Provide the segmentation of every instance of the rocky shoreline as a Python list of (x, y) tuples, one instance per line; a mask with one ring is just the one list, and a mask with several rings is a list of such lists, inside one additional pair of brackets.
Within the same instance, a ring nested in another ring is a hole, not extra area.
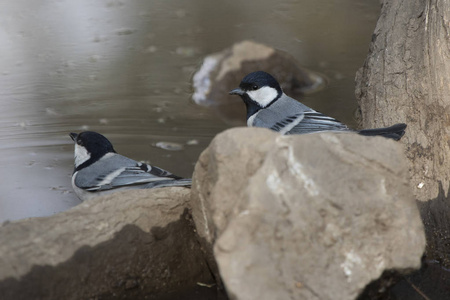
[(419, 268), (425, 245), (425, 235), (417, 206), (408, 186), (408, 171), (401, 144), (379, 137), (372, 138), (350, 133), (325, 133), (294, 136), (282, 136), (268, 130), (255, 128), (234, 128), (219, 134), (201, 155), (194, 171), (192, 190), (185, 188), (166, 188), (147, 190), (126, 191), (87, 201), (70, 210), (50, 217), (22, 220), (3, 224), (0, 228), (0, 290), (5, 299), (228, 299), (356, 299), (368, 284), (379, 277), (386, 269), (403, 271)]

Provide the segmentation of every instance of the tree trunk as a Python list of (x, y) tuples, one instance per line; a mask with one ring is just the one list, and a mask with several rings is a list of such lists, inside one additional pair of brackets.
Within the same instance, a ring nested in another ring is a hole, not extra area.
[(427, 232), (428, 246), (427, 253), (430, 257), (443, 258), (449, 266), (450, 248), (447, 244), (450, 239), (450, 199), (449, 195), (450, 169), (450, 0), (383, 0), (381, 14), (374, 32), (368, 56), (363, 67), (358, 71), (357, 78), (356, 96), (359, 100), (362, 128), (368, 128), (386, 126), (399, 122), (404, 122), (408, 124), (407, 132), (402, 141), (405, 145), (406, 154), (410, 163), (411, 187), (418, 202)]

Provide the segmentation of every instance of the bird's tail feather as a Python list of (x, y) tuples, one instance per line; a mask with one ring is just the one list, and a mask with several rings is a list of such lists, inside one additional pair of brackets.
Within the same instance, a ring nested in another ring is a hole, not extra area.
[(192, 179), (188, 178), (186, 179), (180, 179), (172, 180), (174, 179), (155, 181), (144, 185), (143, 184), (141, 188), (146, 189), (152, 188), (167, 187), (190, 187), (192, 184)]
[(358, 131), (359, 134), (366, 136), (382, 136), (384, 137), (393, 139), (399, 141), (404, 134), (405, 134), (405, 130), (407, 126), (407, 125), (403, 123), (399, 123), (392, 126), (384, 128), (368, 129), (366, 129)]

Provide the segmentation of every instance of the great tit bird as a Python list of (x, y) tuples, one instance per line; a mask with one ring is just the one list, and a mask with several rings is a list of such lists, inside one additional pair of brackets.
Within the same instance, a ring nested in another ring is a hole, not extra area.
[(75, 144), (74, 154), (75, 166), (72, 178), (72, 185), (75, 192), (82, 201), (98, 196), (125, 189), (138, 189), (162, 187), (175, 186), (191, 186), (191, 179), (184, 179), (160, 168), (148, 165), (134, 160), (116, 153), (110, 141), (106, 137), (96, 132), (87, 131), (79, 133), (69, 133)]
[[(264, 127), (285, 134), (303, 134), (316, 132), (333, 131), (353, 131), (344, 124), (333, 118), (316, 111), (292, 98), (286, 95), (277, 81), (274, 77), (267, 73), (262, 71), (258, 71), (249, 74), (243, 78), (238, 88), (230, 91), (230, 95), (239, 95), (245, 103), (247, 111), (247, 125), (250, 127)], [(356, 132), (362, 135), (369, 136), (381, 136), (393, 139), (398, 140), (404, 135), (407, 125), (403, 123), (399, 123), (387, 128), (365, 129)]]

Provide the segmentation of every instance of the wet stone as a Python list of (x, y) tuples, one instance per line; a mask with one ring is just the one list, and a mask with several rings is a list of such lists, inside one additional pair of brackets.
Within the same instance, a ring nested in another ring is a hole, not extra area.
[(325, 85), (325, 80), (322, 76), (303, 67), (289, 54), (279, 50), (251, 41), (242, 41), (218, 53), (211, 54), (204, 58), (203, 62), (199, 70), (197, 70), (193, 77), (193, 84), (194, 92), (192, 99), (196, 104), (216, 108), (216, 110), (222, 118), (230, 123), (234, 123), (244, 119), (242, 116), (244, 110), (241, 106), (241, 101), (236, 97), (230, 96), (228, 92), (237, 87), (242, 78), (249, 73), (259, 70), (263, 70), (275, 76), (286, 93), (296, 96), (316, 91)]

